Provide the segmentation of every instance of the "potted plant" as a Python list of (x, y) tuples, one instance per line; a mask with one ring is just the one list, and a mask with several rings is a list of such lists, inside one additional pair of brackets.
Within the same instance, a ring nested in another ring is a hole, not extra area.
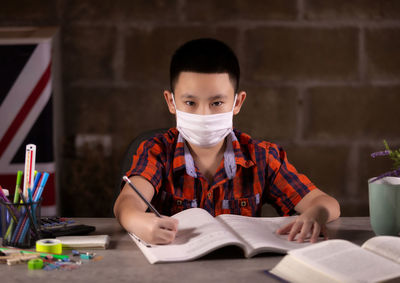
[(400, 231), (400, 149), (396, 150), (391, 150), (388, 145), (388, 144), (384, 139), (385, 150), (383, 151), (375, 152), (370, 155), (374, 158), (379, 157), (388, 157), (393, 160), (394, 164), (393, 169), (376, 177), (371, 178), (368, 182), (369, 190), (369, 202), (371, 226), (377, 235), (399, 235)]

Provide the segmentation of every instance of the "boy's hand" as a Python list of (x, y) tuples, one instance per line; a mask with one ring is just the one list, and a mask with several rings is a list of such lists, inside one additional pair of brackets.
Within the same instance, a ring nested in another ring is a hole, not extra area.
[(321, 232), (324, 237), (324, 240), (328, 239), (325, 225), (328, 219), (328, 211), (324, 207), (318, 206), (313, 206), (305, 211), (292, 222), (285, 226), (277, 230), (276, 233), (281, 235), (288, 234), (288, 240), (293, 241), (298, 233), (297, 242), (303, 242), (311, 233), (310, 242), (316, 243)]
[[(114, 213), (121, 224), (127, 231), (133, 233), (144, 241), (150, 244), (169, 244), (174, 240), (177, 232), (178, 224), (178, 220), (167, 216), (158, 217), (153, 213), (146, 213), (147, 205), (129, 185), (126, 183), (114, 206)], [(130, 178), (130, 180), (146, 199), (150, 202), (154, 195), (155, 190), (152, 184), (144, 178), (140, 176), (134, 176)]]
[(145, 213), (145, 215), (140, 221), (143, 226), (139, 229), (142, 231), (136, 234), (146, 242), (152, 244), (170, 244), (175, 238), (177, 231), (178, 223), (177, 219), (165, 216), (159, 217), (152, 213)]

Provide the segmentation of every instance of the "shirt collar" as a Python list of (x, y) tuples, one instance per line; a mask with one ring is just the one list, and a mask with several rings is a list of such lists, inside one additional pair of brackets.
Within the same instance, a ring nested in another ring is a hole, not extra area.
[[(227, 137), (227, 145), (224, 154), (224, 165), (226, 174), (229, 179), (233, 179), (236, 175), (237, 165), (247, 168), (253, 166), (254, 162), (251, 160), (246, 158), (241, 149), (240, 144), (233, 130), (231, 133)], [(180, 133), (178, 135), (177, 143), (174, 156), (173, 167), (174, 172), (181, 169), (185, 168), (188, 175), (194, 178), (197, 178), (197, 175), (194, 163), (194, 161), (189, 149), (186, 144), (184, 139)]]
[[(246, 155), (242, 150), (242, 149), (241, 145), (235, 134), (236, 130), (232, 131), (232, 135), (236, 138), (232, 140), (232, 144), (235, 156), (235, 163), (245, 168), (253, 167), (256, 163), (255, 155), (254, 154), (250, 154)], [(246, 151), (251, 151), (247, 142), (243, 145), (245, 146), (249, 149)], [(240, 131), (239, 134), (239, 139), (240, 137)]]

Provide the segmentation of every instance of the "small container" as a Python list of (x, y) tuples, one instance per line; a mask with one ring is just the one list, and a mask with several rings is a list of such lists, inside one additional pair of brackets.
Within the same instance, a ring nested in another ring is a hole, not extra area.
[(28, 202), (24, 203), (18, 202), (16, 204), (0, 200), (1, 223), (2, 243), (3, 246), (9, 246), (21, 248), (29, 248), (33, 247), (38, 239), (40, 239), (40, 229), (41, 207), (41, 199), (37, 202)]

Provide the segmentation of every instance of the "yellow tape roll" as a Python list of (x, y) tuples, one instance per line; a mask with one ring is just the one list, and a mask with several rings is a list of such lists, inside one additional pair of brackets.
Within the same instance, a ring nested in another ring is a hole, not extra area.
[(41, 239), (36, 242), (36, 251), (38, 252), (49, 253), (58, 254), (62, 254), (62, 244), (60, 240), (54, 239)]

